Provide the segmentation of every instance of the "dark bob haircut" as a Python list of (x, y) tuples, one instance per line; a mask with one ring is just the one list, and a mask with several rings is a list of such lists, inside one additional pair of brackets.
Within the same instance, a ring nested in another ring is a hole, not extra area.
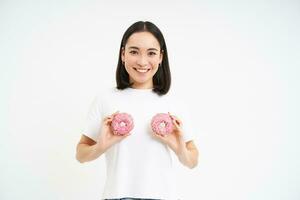
[(161, 53), (163, 53), (163, 58), (160, 66), (157, 71), (153, 77), (153, 92), (157, 93), (158, 95), (162, 95), (167, 94), (170, 88), (171, 84), (171, 74), (169, 66), (167, 50), (166, 44), (163, 35), (157, 26), (152, 23), (148, 21), (138, 21), (131, 25), (125, 32), (122, 39), (119, 52), (119, 56), (117, 68), (116, 73), (116, 77), (117, 89), (124, 89), (132, 86), (133, 83), (130, 83), (129, 76), (122, 62), (121, 56), (122, 52), (122, 48), (125, 48), (127, 41), (131, 35), (137, 32), (150, 32), (158, 41), (160, 45)]

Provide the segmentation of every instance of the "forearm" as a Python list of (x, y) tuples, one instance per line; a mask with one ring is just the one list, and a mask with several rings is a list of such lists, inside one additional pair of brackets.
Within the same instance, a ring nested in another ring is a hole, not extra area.
[(82, 163), (94, 160), (98, 158), (100, 156), (105, 152), (105, 149), (103, 148), (101, 148), (101, 146), (96, 144), (91, 146), (87, 144), (78, 144), (77, 148), (76, 159), (81, 163)]
[(198, 162), (198, 153), (196, 149), (187, 149), (185, 142), (182, 141), (178, 146), (177, 150), (175, 152), (180, 162), (184, 165), (190, 168), (191, 169), (197, 166)]

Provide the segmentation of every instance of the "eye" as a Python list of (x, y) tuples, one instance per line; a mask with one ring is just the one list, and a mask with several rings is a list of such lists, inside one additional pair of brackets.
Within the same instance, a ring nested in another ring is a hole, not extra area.
[(138, 52), (136, 51), (131, 51), (128, 53), (132, 54), (136, 54)]
[(151, 52), (148, 54), (152, 55), (156, 55), (156, 53), (155, 52)]

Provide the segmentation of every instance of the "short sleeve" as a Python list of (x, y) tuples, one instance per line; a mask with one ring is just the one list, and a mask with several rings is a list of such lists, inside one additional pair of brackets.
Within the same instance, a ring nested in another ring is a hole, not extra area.
[(83, 134), (87, 136), (95, 141), (97, 141), (97, 139), (99, 136), (101, 126), (102, 118), (102, 105), (100, 95), (97, 95), (93, 100), (89, 108), (88, 112), (86, 116), (85, 125), (84, 124)]

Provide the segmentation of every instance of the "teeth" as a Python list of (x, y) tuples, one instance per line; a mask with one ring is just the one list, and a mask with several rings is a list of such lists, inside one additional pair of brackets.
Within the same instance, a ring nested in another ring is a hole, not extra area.
[(136, 69), (138, 72), (145, 73), (149, 70), (147, 69)]

